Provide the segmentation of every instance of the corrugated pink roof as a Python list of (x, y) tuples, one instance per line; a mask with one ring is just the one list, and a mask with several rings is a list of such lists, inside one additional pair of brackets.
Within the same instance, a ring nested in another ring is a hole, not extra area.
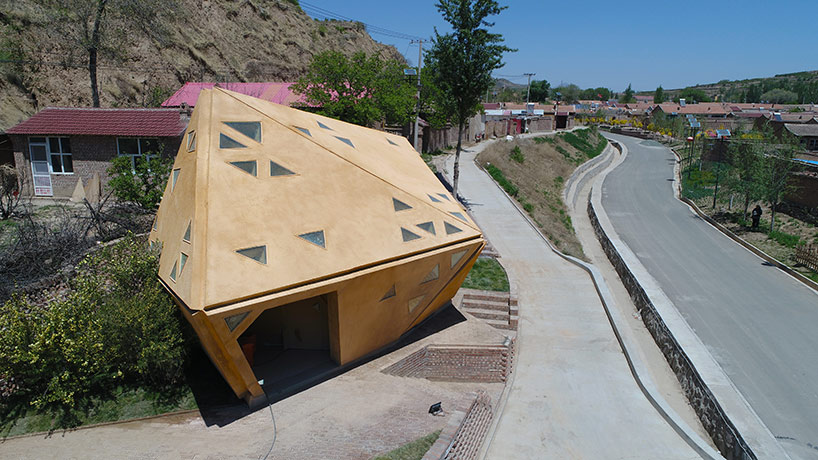
[(305, 103), (304, 97), (290, 90), (294, 82), (230, 82), (226, 83), (204, 82), (187, 82), (169, 98), (162, 103), (162, 107), (180, 107), (183, 102), (194, 108), (201, 89), (211, 89), (216, 86), (228, 90), (255, 97), (268, 101), (289, 106), (296, 102)]
[(175, 137), (180, 135), (187, 125), (181, 121), (178, 109), (130, 109), (108, 108), (74, 108), (48, 107), (7, 131), (10, 134), (49, 135), (85, 135)]

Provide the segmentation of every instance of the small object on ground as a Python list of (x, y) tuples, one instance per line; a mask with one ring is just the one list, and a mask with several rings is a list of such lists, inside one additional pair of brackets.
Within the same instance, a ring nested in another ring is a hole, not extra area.
[(436, 404), (431, 405), (429, 409), (429, 413), (436, 416), (438, 415), (442, 415), (443, 413), (442, 406), (441, 402), (434, 403)]
[(509, 135), (507, 135), (506, 138), (507, 141), (509, 141), (513, 140), (513, 136)]

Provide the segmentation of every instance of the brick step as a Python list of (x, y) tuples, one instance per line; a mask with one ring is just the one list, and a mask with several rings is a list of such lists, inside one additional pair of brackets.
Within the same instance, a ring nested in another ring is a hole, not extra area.
[(465, 311), (476, 317), (481, 319), (505, 321), (507, 323), (509, 319), (509, 315), (506, 313), (499, 312), (495, 310), (469, 309), (465, 309)]
[(482, 300), (495, 302), (505, 302), (508, 306), (510, 297), (508, 292), (500, 292), (494, 293), (489, 291), (478, 293), (468, 292), (464, 293), (463, 300)]
[(503, 302), (503, 301), (474, 300), (471, 299), (464, 299), (460, 306), (463, 308), (467, 308), (490, 309), (494, 310), (503, 311), (507, 313), (510, 311), (510, 308), (507, 300)]
[(491, 326), (499, 329), (503, 329), (507, 330), (512, 329), (509, 325), (507, 319), (503, 320), (491, 319), (483, 319), (481, 320), (487, 323), (487, 324)]

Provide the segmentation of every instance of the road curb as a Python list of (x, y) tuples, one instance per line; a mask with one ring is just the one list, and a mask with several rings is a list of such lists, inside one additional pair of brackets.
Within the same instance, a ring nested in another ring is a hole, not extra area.
[[(681, 195), (681, 175), (680, 168), (675, 168), (676, 184), (676, 198), (687, 205), (701, 218), (728, 237), (762, 259), (774, 265), (803, 284), (812, 289), (818, 293), (818, 283), (810, 279), (751, 244), (706, 214), (691, 200)], [(670, 149), (676, 157), (679, 163), (682, 157), (675, 150)]]
[[(601, 244), (635, 303), (642, 313), (643, 320), (665, 356), (706, 429), (722, 452), (728, 451), (730, 459), (769, 458), (790, 458), (769, 430), (763, 423), (667, 296), (656, 281), (615, 231), (602, 204), (602, 182), (613, 167), (598, 178), (591, 195), (588, 210)], [(743, 453), (742, 445), (747, 448)]]
[[(591, 278), (618, 342), (622, 350), (635, 381), (650, 403), (681, 437), (698, 453), (707, 459), (722, 459), (719, 453), (689, 427), (661, 396), (640, 357), (634, 351), (637, 346), (634, 339), (630, 337), (625, 320), (617, 308), (612, 308), (615, 301), (603, 277), (596, 267), (559, 251), (542, 233), (514, 198), (510, 196), (492, 180), (496, 186), (554, 253), (584, 270)], [(582, 174), (593, 172), (600, 162), (607, 163), (613, 156), (616, 149), (609, 144), (604, 154), (590, 160), (579, 167), (584, 169), (574, 180), (587, 180)], [(481, 458), (484, 458), (493, 439), (496, 427), (492, 426), (491, 438), (486, 440)], [(505, 399), (498, 406), (497, 417), (498, 423), (505, 405)], [(490, 177), (488, 173), (475, 159), (476, 166)], [(583, 168), (586, 164), (594, 162), (592, 166)], [(507, 392), (503, 397), (507, 400)]]

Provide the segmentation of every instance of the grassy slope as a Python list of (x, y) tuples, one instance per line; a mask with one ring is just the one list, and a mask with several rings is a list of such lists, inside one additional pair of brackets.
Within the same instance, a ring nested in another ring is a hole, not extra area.
[(562, 192), (565, 180), (569, 177), (579, 164), (600, 153), (606, 142), (590, 129), (554, 136), (497, 142), (479, 155), (478, 160), (507, 191), (513, 195), (516, 188), (516, 197), (543, 232), (561, 251), (577, 257), (584, 258), (581, 246), (577, 239), (566, 207), (562, 200)]

